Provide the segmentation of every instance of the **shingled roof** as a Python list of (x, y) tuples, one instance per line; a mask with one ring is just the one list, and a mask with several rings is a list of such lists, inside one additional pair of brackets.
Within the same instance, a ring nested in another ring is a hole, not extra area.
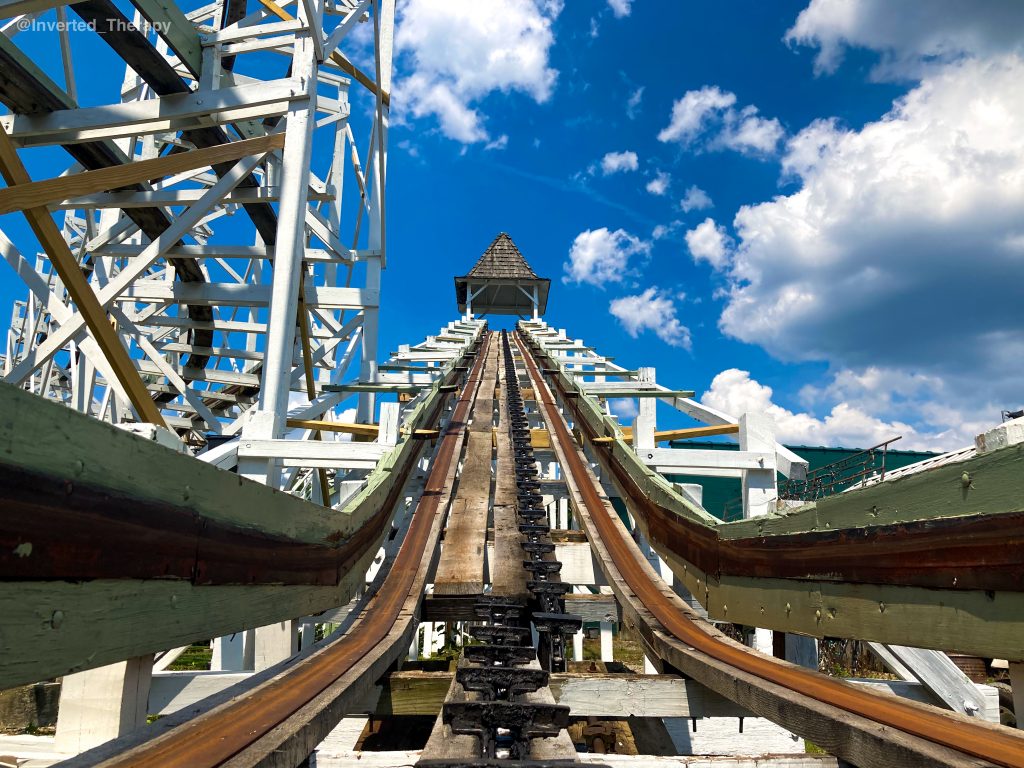
[(480, 279), (539, 279), (508, 234), (502, 231), (492, 242), (466, 277)]
[(455, 278), (456, 297), (460, 311), (466, 311), (469, 301), (475, 314), (500, 314), (529, 315), (535, 312), (541, 314), (545, 311), (550, 283), (549, 279), (539, 277), (531, 268), (507, 232), (500, 232), (467, 275)]

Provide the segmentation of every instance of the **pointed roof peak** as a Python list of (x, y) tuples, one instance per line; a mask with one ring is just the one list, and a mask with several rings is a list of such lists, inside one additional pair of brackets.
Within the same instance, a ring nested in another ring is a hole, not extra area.
[(529, 265), (516, 245), (507, 232), (502, 231), (496, 236), (467, 276), (479, 279), (539, 279), (536, 274)]

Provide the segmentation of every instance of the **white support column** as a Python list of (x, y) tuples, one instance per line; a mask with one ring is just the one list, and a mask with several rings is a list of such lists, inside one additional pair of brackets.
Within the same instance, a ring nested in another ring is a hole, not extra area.
[[(283, 435), (295, 351), (296, 321), (305, 237), (305, 220), (313, 131), (315, 120), (317, 72), (310, 35), (296, 34), (292, 62), (292, 77), (305, 86), (307, 98), (292, 102), (286, 118), (285, 142), (280, 171), (280, 198), (264, 361), (262, 372), (258, 411), (242, 430), (242, 439), (276, 439)], [(256, 459), (240, 462), (239, 469), (242, 474), (277, 487), (279, 483), (279, 469), (273, 460)], [(301, 2), (298, 9), (300, 19), (305, 15)]]
[(257, 628), (255, 635), (255, 670), (260, 671), (289, 658), (298, 652), (298, 642), (297, 623), (294, 619)]
[[(774, 510), (778, 495), (775, 461), (765, 462), (764, 468), (743, 470), (743, 494), (744, 518), (750, 518), (765, 515)], [(739, 419), (739, 442), (741, 451), (766, 453), (770, 456), (774, 456), (774, 423), (769, 415), (757, 413), (745, 413)]]
[[(762, 516), (774, 509), (777, 493), (775, 465), (772, 461), (768, 467), (754, 470), (748, 469), (743, 472), (742, 489), (743, 512), (745, 518)], [(772, 419), (767, 414), (753, 413), (745, 413), (739, 419), (739, 442), (741, 451), (762, 451), (774, 453), (774, 425)], [(751, 646), (760, 652), (770, 655), (773, 653), (773, 637), (771, 629), (755, 628)]]
[(211, 671), (245, 671), (245, 632), (241, 631), (230, 635), (215, 638), (213, 642), (213, 652), (211, 662)]
[(579, 662), (583, 661), (583, 649), (584, 633), (582, 628), (573, 635), (573, 660)]
[(600, 624), (600, 645), (601, 661), (606, 662), (614, 660), (613, 647), (613, 628), (611, 622), (602, 621)]
[[(635, 450), (653, 449), (655, 445), (656, 417), (656, 398), (638, 398), (638, 413), (633, 422), (633, 446)], [(639, 369), (639, 382), (655, 383), (655, 367), (644, 367)]]
[(154, 656), (148, 655), (65, 676), (62, 683), (55, 744), (57, 751), (76, 754), (145, 726)]
[(301, 626), (301, 631), (299, 643), (301, 650), (305, 650), (313, 645), (315, 641), (316, 629), (316, 623), (314, 619), (310, 618), (302, 619)]

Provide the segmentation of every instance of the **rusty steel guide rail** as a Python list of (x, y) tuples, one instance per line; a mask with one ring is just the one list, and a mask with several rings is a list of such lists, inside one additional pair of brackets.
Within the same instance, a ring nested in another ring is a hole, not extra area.
[[(588, 470), (551, 393), (543, 379), (530, 345), (521, 334), (516, 334), (531, 380), (555, 442), (565, 460), (564, 471), (571, 476), (581, 495), (586, 514), (592, 520), (601, 544), (632, 593), (663, 629), (690, 649), (757, 679), (766, 687), (779, 685), (797, 697), (809, 697), (876, 723), (884, 738), (890, 738), (882, 729), (896, 729), (890, 735), (894, 741), (904, 733), (993, 764), (1015, 768), (1024, 768), (1024, 736), (1009, 729), (980, 723), (962, 716), (892, 697), (877, 695), (838, 680), (758, 653), (714, 633), (710, 626), (691, 619), (678, 599), (674, 602), (640, 565), (643, 558), (632, 539), (628, 539), (620, 522), (611, 516), (593, 477)], [(728, 685), (717, 692), (736, 700), (735, 690)], [(649, 500), (628, 499), (630, 506), (642, 508)], [(567, 411), (573, 412), (573, 400), (562, 392)], [(785, 726), (800, 733), (799, 723), (787, 722)], [(935, 764), (982, 765), (986, 763), (969, 762)], [(837, 754), (840, 758), (853, 759), (853, 754)]]
[[(450, 496), (451, 477), (458, 462), (468, 419), (477, 391), (485, 354), (478, 353), (473, 367), (461, 391), (452, 416), (441, 437), (422, 496), (418, 502), (408, 532), (383, 585), (348, 632), (261, 685), (169, 731), (159, 737), (100, 763), (105, 768), (129, 768), (161, 767), (202, 768), (217, 766), (285, 764), (275, 752), (289, 727), (307, 747), (292, 766), (304, 759), (319, 741), (302, 733), (304, 719), (319, 713), (317, 702), (332, 686), (345, 682), (345, 675), (384, 649), (378, 647), (390, 639), (389, 648), (404, 642), (403, 650), (409, 643), (406, 631), (395, 637), (391, 632), (401, 618), (410, 622), (422, 593), (423, 584), (433, 553), (427, 549), (432, 540), (436, 548), (443, 511), (442, 505)], [(74, 764), (95, 764), (85, 752)], [(487, 332), (482, 343), (485, 351), (491, 340)]]

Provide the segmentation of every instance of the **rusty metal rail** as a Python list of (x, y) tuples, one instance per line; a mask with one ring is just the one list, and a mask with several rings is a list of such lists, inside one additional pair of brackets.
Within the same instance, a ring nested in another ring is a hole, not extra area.
[[(785, 663), (715, 637), (683, 613), (641, 567), (642, 557), (632, 540), (627, 541), (620, 523), (612, 518), (579, 453), (573, 446), (573, 439), (552, 395), (544, 382), (530, 346), (521, 335), (516, 334), (538, 400), (546, 416), (553, 440), (564, 447), (565, 471), (573, 477), (603, 545), (631, 591), (667, 632), (691, 648), (761, 680), (767, 686), (773, 684), (862, 717), (900, 733), (910, 734), (933, 743), (1010, 768), (1024, 768), (1024, 736), (1007, 729), (982, 724), (957, 715), (888, 697), (876, 695), (823, 675)], [(646, 499), (630, 499), (640, 511), (650, 502)], [(563, 399), (569, 411), (574, 408), (570, 397)]]
[[(443, 498), (450, 470), (458, 460), (458, 452), (475, 397), (485, 354), (479, 354), (457, 401), (452, 417), (442, 435), (423, 494), (418, 503), (406, 537), (383, 585), (365, 610), (366, 619), (337, 640), (278, 675), (264, 686), (196, 718), (156, 739), (101, 763), (106, 768), (144, 768), (148, 766), (200, 768), (218, 766), (253, 748), (261, 740), (315, 699), (385, 641), (410, 597), (419, 598), (418, 574), (423, 572), (423, 561), (430, 556), (425, 550)], [(490, 344), (489, 333), (482, 344)]]

